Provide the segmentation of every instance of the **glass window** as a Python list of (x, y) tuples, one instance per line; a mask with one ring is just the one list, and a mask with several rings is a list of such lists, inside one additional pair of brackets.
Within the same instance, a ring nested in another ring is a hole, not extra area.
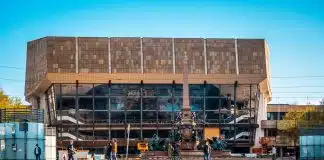
[[(218, 87), (218, 86), (210, 84), (209, 83), (206, 87), (206, 96), (211, 97), (220, 96), (220, 91)], [(223, 84), (221, 87), (222, 95), (225, 95), (227, 94), (226, 90), (223, 91)], [(229, 93), (231, 93), (230, 91)], [(224, 94), (223, 93), (224, 91)]]
[(91, 98), (87, 97), (87, 98), (80, 97), (79, 100), (79, 109), (92, 110), (93, 109), (92, 104), (93, 106), (92, 102), (92, 98), (90, 97)]
[(109, 94), (109, 84), (94, 84), (94, 92), (96, 93), (93, 93), (97, 96), (104, 96)]
[(156, 123), (157, 113), (156, 111), (143, 111), (143, 123)]
[(128, 97), (124, 100), (125, 104), (126, 110), (140, 110), (141, 100), (139, 96), (138, 98), (132, 97)]
[(218, 123), (219, 122), (218, 119), (218, 112), (208, 111), (206, 113), (206, 122), (211, 123)]
[(124, 124), (125, 120), (125, 115), (124, 111), (111, 111), (111, 123), (119, 123)]
[[(214, 110), (218, 109), (220, 104), (222, 105), (223, 101), (221, 99), (217, 98), (206, 98), (206, 110)], [(224, 108), (226, 107), (225, 105)]]
[(162, 97), (160, 97), (156, 100), (158, 101), (157, 104), (158, 108), (159, 106), (159, 110), (164, 111), (172, 111), (172, 107), (174, 107), (172, 104), (172, 100), (171, 96), (170, 98)]
[(127, 86), (124, 84), (112, 84), (111, 89), (111, 96), (126, 96), (127, 94)]
[(103, 110), (108, 110), (109, 105), (109, 101), (108, 98), (101, 98), (95, 97), (95, 110), (100, 110), (105, 111)]
[(321, 156), (321, 146), (317, 145), (315, 146), (314, 147), (314, 157), (316, 158), (320, 158)]
[(314, 145), (314, 136), (307, 136), (306, 145)]
[(75, 109), (75, 98), (73, 97), (62, 97), (62, 108), (60, 108), (60, 103), (58, 106), (58, 110), (60, 109), (64, 110)]
[(168, 112), (164, 111), (165, 112), (159, 112), (158, 115), (159, 123), (171, 123), (172, 116), (172, 112)]
[(108, 120), (109, 116), (107, 111), (95, 111), (94, 114), (95, 119), (95, 123), (108, 123)]
[(125, 138), (125, 131), (123, 130), (112, 130), (111, 133), (111, 138)]
[(75, 95), (76, 95), (76, 84), (61, 84), (62, 90), (62, 96)]
[(78, 87), (78, 95), (87, 95), (92, 96), (93, 86), (93, 84), (79, 84)]
[(314, 145), (320, 145), (321, 143), (321, 136), (317, 135), (315, 136), (314, 137)]
[(130, 130), (130, 136), (129, 134), (130, 138), (140, 138), (140, 130)]
[(156, 110), (157, 108), (157, 97), (151, 97), (147, 98), (143, 98), (143, 110)]
[(140, 114), (142, 112), (138, 111), (128, 111), (126, 112), (127, 118), (127, 123), (140, 123), (140, 117), (141, 119)]
[(204, 85), (196, 84), (192, 84), (190, 85), (189, 86), (190, 92), (189, 92), (191, 97), (203, 97), (204, 95)]
[(124, 106), (125, 101), (125, 97), (112, 97), (110, 98), (111, 106), (111, 110), (115, 110), (122, 111), (125, 109), (125, 104)]
[[(93, 119), (93, 112), (91, 111), (79, 110), (79, 113), (78, 111), (80, 118), (79, 116), (79, 121), (82, 123), (91, 123), (92, 125)], [(95, 119), (96, 121), (96, 116)]]
[(202, 98), (190, 98), (190, 102), (191, 110), (194, 111), (202, 111), (204, 108), (204, 99)]
[(300, 157), (306, 158), (307, 156), (308, 150), (307, 152), (307, 147), (305, 146), (300, 146)]
[(307, 157), (311, 157), (309, 158), (314, 157), (314, 146), (306, 146), (307, 148)]
[(143, 138), (152, 138), (154, 134), (158, 133), (155, 131), (157, 130), (143, 130)]

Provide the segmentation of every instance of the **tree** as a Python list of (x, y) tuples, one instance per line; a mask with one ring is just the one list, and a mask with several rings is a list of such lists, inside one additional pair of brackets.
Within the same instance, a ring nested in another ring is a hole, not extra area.
[(290, 137), (290, 139), (291, 137), (295, 146), (299, 137), (299, 133), (298, 124), (303, 124), (308, 120), (307, 118), (308, 113), (312, 113), (315, 109), (314, 107), (307, 107), (304, 109), (291, 111), (291, 112), (286, 113), (286, 115), (284, 116), (282, 121), (278, 121), (277, 124), (277, 128), (282, 131), (285, 135)]
[(18, 97), (10, 96), (6, 95), (4, 91), (0, 88), (0, 109), (15, 109), (26, 110), (27, 108), (22, 102), (20, 98)]

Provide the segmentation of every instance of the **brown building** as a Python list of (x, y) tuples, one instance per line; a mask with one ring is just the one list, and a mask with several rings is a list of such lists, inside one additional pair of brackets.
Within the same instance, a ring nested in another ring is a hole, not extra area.
[[(130, 123), (133, 142), (150, 138), (155, 133), (163, 138), (167, 138), (175, 120), (176, 115), (181, 109), (183, 73), (183, 58), (185, 54), (188, 56), (190, 93), (190, 106), (197, 115), (199, 130), (203, 133), (205, 128), (220, 128), (220, 132), (233, 148), (242, 147), (251, 147), (259, 144), (254, 141), (263, 135), (263, 131), (258, 126), (266, 117), (266, 105), (271, 96), (269, 61), (269, 51), (265, 39), (177, 38), (157, 38), (85, 37), (46, 37), (28, 42), (25, 93), (28, 101), (35, 107), (46, 109), (46, 122), (48, 126), (56, 127), (58, 136), (58, 146), (68, 139), (75, 139), (79, 143), (85, 145), (87, 141), (95, 140), (99, 143), (112, 138), (118, 138), (122, 144), (125, 137), (125, 125)], [(238, 81), (238, 86), (233, 84)]]

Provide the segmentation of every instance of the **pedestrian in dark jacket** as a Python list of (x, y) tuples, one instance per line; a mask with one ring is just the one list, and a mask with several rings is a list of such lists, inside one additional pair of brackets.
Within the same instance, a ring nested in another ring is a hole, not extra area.
[(38, 145), (37, 143), (34, 150), (34, 154), (36, 158), (36, 160), (40, 160), (41, 150), (41, 149)]
[(111, 160), (112, 159), (111, 155), (112, 156), (111, 152), (112, 154), (112, 144), (109, 142), (107, 146), (106, 153), (106, 158), (107, 160)]

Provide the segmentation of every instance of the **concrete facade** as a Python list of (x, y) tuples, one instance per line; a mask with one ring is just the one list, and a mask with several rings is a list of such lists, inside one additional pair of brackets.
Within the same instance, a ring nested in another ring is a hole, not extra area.
[[(56, 116), (58, 104), (56, 100), (59, 96), (56, 92), (68, 93), (77, 92), (72, 88), (66, 87), (65, 84), (75, 84), (81, 88), (85, 85), (94, 84), (93, 86), (100, 84), (138, 84), (142, 83), (147, 84), (180, 84), (184, 83), (183, 76), (183, 61), (184, 55), (188, 55), (188, 84), (201, 84), (222, 85), (220, 95), (224, 96), (229, 95), (235, 95), (237, 101), (246, 102), (250, 113), (245, 113), (248, 115), (235, 115), (234, 121), (239, 121), (241, 117), (247, 116), (254, 119), (243, 125), (261, 124), (261, 120), (266, 120), (266, 104), (270, 101), (271, 97), (269, 58), (269, 49), (264, 39), (231, 39), (209, 38), (205, 39), (199, 38), (134, 38), (114, 37), (110, 38), (106, 37), (46, 37), (28, 42), (27, 47), (26, 79), (25, 92), (26, 99), (33, 104), (33, 107), (38, 106), (46, 112), (46, 124), (53, 127), (57, 117), (63, 116)], [(246, 135), (254, 138), (254, 147), (259, 147), (259, 139), (265, 135), (263, 131), (260, 127), (255, 129), (255, 135)], [(61, 91), (54, 91), (58, 86), (53, 87), (53, 84), (60, 84)], [(234, 84), (236, 80), (239, 86), (234, 90)], [(74, 105), (79, 107), (78, 99)], [(236, 122), (228, 125), (238, 126)], [(91, 129), (95, 127), (96, 123), (93, 123)], [(215, 126), (221, 125), (219, 121)], [(76, 125), (80, 125), (78, 119)], [(75, 129), (78, 137), (78, 129)], [(235, 134), (239, 135), (235, 130)], [(244, 112), (244, 109), (239, 110)]]

